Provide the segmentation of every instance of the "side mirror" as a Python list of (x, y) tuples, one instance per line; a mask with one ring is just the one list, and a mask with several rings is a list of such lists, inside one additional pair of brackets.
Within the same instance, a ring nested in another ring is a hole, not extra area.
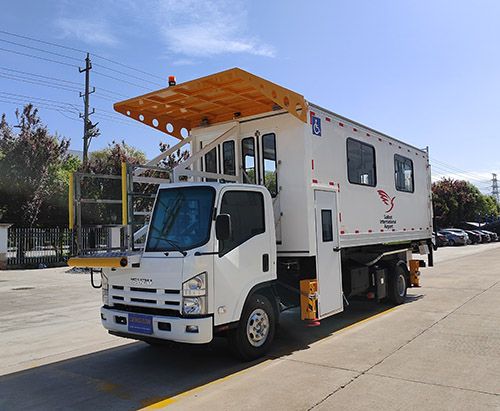
[(228, 214), (221, 214), (216, 217), (216, 236), (219, 241), (231, 240), (232, 235), (231, 216)]

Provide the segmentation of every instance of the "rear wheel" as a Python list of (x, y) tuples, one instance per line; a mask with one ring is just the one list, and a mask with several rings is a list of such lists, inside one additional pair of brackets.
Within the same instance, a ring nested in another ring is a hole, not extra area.
[(262, 295), (256, 294), (251, 296), (245, 305), (238, 327), (230, 331), (228, 335), (228, 340), (232, 350), (235, 355), (244, 360), (252, 360), (263, 356), (269, 349), (274, 339), (276, 322), (274, 311), (268, 299)]
[(397, 305), (401, 304), (404, 302), (407, 292), (407, 285), (408, 287), (406, 271), (401, 265), (397, 265), (393, 267), (390, 273), (388, 281), (388, 292), (389, 300), (393, 303)]

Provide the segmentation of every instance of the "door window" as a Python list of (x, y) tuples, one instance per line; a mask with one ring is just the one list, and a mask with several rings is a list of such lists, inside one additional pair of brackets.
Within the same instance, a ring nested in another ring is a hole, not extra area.
[(235, 158), (235, 141), (227, 141), (222, 144), (223, 150), (223, 162), (224, 174), (229, 175), (236, 175)]
[(264, 205), (263, 195), (259, 192), (243, 191), (228, 191), (223, 196), (220, 209), (220, 214), (228, 214), (231, 216), (232, 230), (232, 236), (231, 240), (224, 241), (219, 243), (220, 257), (233, 249), (257, 235), (265, 232)]
[(333, 234), (332, 215), (332, 211), (330, 210), (321, 210), (321, 216), (322, 234), (322, 238), (323, 242), (332, 242), (333, 240)]
[(254, 184), (256, 183), (255, 152), (255, 141), (253, 137), (249, 137), (242, 140), (242, 159), (244, 171), (243, 182), (246, 183)]
[(276, 138), (274, 133), (270, 133), (262, 136), (263, 163), (264, 177), (264, 186), (266, 186), (271, 194), (272, 197), (276, 197), (277, 193), (277, 178), (276, 169), (277, 165), (276, 154)]

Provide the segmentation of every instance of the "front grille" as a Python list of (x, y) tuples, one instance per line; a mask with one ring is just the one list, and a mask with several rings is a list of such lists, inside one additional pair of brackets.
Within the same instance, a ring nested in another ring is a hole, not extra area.
[(158, 303), (154, 300), (146, 299), (135, 298), (131, 298), (130, 300), (131, 302), (135, 302), (151, 304), (155, 304)]
[(153, 293), (157, 293), (157, 291), (156, 289), (146, 288), (132, 287), (131, 286), (130, 291), (137, 292), (144, 292)]
[(140, 312), (137, 308), (148, 308), (153, 310), (157, 309), (178, 312), (181, 304), (181, 291), (178, 289), (159, 289), (152, 287), (145, 287), (114, 285), (110, 284), (109, 291), (109, 296), (110, 300), (117, 308), (120, 303), (135, 308), (131, 311)]
[(178, 310), (164, 309), (153, 308), (128, 305), (126, 304), (117, 303), (110, 307), (105, 308), (113, 308), (122, 311), (145, 314), (161, 316), (174, 317), (180, 317), (180, 313)]

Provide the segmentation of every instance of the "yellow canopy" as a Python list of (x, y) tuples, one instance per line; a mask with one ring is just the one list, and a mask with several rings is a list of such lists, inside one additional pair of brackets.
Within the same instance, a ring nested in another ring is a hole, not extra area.
[(307, 123), (307, 104), (303, 96), (238, 68), (234, 68), (222, 72), (166, 88), (124, 101), (114, 104), (114, 110), (154, 128), (183, 140), (181, 132), (183, 128), (188, 132), (201, 124), (216, 124), (234, 119), (273, 111), (277, 105), (286, 110), (303, 122)]

